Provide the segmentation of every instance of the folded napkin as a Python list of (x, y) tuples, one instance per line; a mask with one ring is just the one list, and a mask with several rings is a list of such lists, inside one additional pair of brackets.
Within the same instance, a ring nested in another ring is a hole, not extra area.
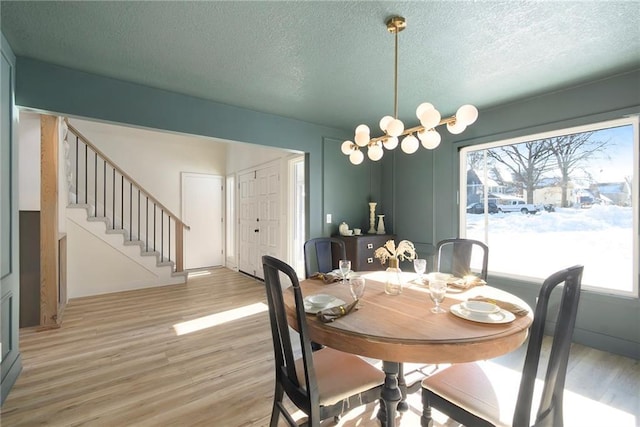
[(528, 310), (525, 308), (516, 304), (506, 301), (498, 300), (482, 296), (470, 297), (469, 300), (477, 301), (481, 301), (493, 303), (499, 307), (512, 313), (519, 316), (525, 316), (528, 314)]
[(322, 273), (318, 272), (313, 274), (308, 278), (312, 279), (321, 280), (326, 284), (335, 283), (333, 282), (341, 281), (342, 277), (336, 274), (330, 273)]
[(349, 304), (345, 304), (329, 308), (319, 311), (316, 315), (319, 320), (325, 323), (333, 322), (335, 320), (346, 315), (355, 310), (358, 300), (357, 300)]
[(481, 279), (476, 277), (473, 281), (466, 281), (465, 279), (453, 277), (447, 281), (447, 285), (463, 289), (470, 289), (471, 287), (484, 285), (487, 283)]

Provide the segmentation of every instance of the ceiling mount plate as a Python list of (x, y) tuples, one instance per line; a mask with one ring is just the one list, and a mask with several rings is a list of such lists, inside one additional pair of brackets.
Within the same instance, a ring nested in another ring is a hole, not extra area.
[(388, 31), (393, 34), (398, 33), (402, 31), (406, 28), (406, 21), (404, 17), (399, 16), (395, 16), (390, 18), (389, 18), (386, 23)]

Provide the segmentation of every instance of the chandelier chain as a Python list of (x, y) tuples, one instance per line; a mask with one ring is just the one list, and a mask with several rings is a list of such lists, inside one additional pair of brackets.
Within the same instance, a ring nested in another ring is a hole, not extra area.
[(398, 47), (399, 43), (398, 40), (399, 34), (399, 30), (394, 31), (395, 39), (395, 56), (394, 79), (394, 118), (397, 119), (398, 117)]

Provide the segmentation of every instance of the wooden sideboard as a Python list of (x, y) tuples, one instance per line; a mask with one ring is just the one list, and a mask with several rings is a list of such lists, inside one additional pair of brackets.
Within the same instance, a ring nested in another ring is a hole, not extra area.
[(381, 264), (379, 260), (374, 257), (374, 253), (376, 249), (383, 246), (388, 240), (395, 239), (395, 235), (390, 235), (366, 234), (358, 236), (334, 236), (344, 241), (346, 249), (347, 259), (351, 260), (352, 270), (357, 271), (366, 271), (383, 270), (387, 267)]

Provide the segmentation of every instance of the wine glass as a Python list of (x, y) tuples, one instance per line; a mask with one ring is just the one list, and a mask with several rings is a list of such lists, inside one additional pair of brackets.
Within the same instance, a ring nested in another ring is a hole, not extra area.
[(444, 313), (447, 311), (440, 307), (440, 304), (444, 299), (447, 287), (447, 284), (445, 280), (429, 280), (429, 286), (430, 296), (434, 303), (435, 307), (431, 309), (431, 312), (436, 313)]
[(413, 260), (413, 264), (415, 272), (418, 274), (418, 282), (421, 286), (423, 283), (423, 274), (425, 273), (427, 265), (426, 259), (423, 259), (417, 258)]
[(344, 284), (346, 281), (346, 276), (351, 269), (351, 261), (349, 260), (340, 260), (339, 263), (339, 269), (342, 276), (342, 283)]
[[(354, 300), (355, 301), (359, 300), (364, 296), (365, 286), (366, 282), (364, 277), (354, 277), (349, 280), (349, 285), (351, 294)], [(356, 306), (356, 308), (360, 308), (359, 302)]]

